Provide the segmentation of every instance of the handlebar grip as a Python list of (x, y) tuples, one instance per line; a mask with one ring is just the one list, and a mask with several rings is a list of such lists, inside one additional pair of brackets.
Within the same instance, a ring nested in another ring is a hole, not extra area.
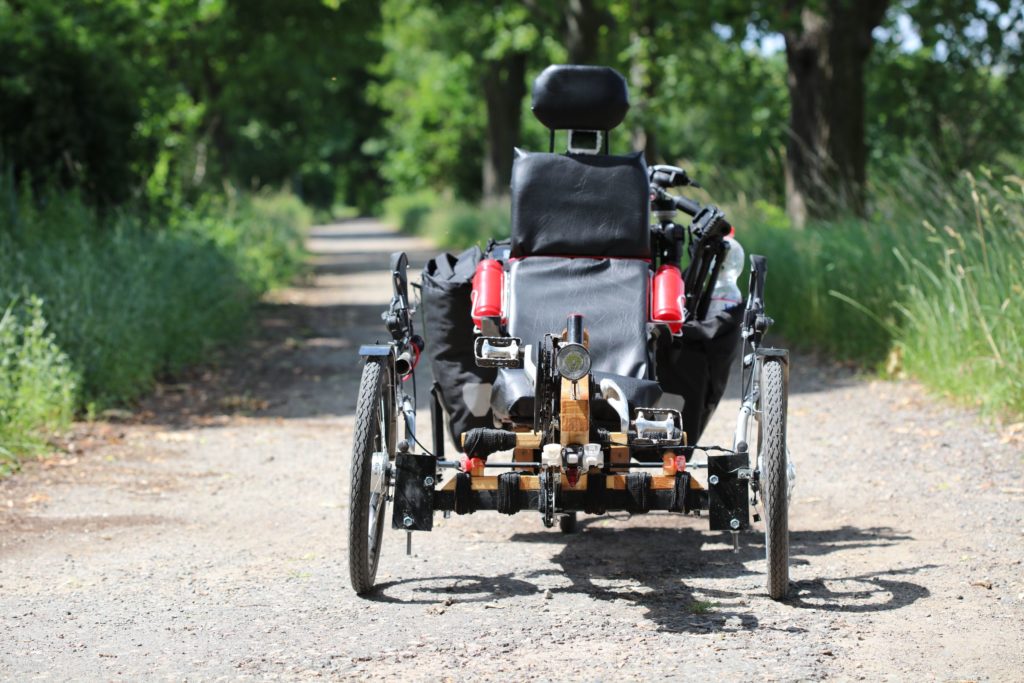
[(691, 216), (697, 216), (695, 215), (701, 211), (701, 205), (697, 202), (684, 196), (675, 196), (673, 198), (676, 208)]

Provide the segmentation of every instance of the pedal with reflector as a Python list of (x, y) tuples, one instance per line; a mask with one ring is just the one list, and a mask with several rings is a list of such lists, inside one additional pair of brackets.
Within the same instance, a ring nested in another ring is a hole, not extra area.
[(490, 367), (519, 369), (523, 367), (523, 346), (520, 338), (514, 337), (504, 337), (482, 336), (476, 339), (474, 346), (475, 363), (479, 367)]
[(667, 446), (682, 445), (683, 434), (681, 416), (679, 411), (670, 409), (648, 408), (637, 408), (634, 412), (634, 420), (635, 436), (631, 442), (640, 445), (650, 445)]

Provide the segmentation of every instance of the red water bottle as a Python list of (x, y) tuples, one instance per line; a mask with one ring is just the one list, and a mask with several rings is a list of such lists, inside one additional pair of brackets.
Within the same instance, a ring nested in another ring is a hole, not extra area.
[(651, 319), (655, 322), (667, 324), (673, 333), (677, 334), (681, 331), (684, 318), (685, 300), (684, 285), (680, 269), (673, 265), (666, 264), (659, 267), (653, 279), (652, 290)]
[(480, 328), (482, 319), (486, 317), (501, 317), (504, 280), (504, 270), (502, 265), (499, 261), (491, 259), (484, 259), (478, 263), (472, 282), (471, 307), (471, 314), (475, 325)]

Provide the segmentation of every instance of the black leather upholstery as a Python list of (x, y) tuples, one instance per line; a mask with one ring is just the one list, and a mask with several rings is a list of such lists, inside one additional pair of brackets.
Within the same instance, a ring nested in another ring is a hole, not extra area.
[(546, 333), (560, 333), (565, 327), (567, 316), (572, 313), (582, 314), (589, 336), (593, 370), (640, 378), (648, 377), (647, 331), (649, 272), (648, 263), (638, 260), (579, 258), (532, 257), (513, 262), (510, 272), (509, 333), (536, 347)]
[(552, 65), (545, 69), (534, 81), (532, 101), (532, 109), (537, 119), (549, 129), (610, 130), (621, 124), (629, 108), (628, 87), (623, 76), (610, 67), (575, 65)]
[[(622, 391), (631, 407), (655, 405), (662, 393), (658, 383), (649, 379), (650, 371), (647, 337), (649, 270), (646, 261), (628, 259), (570, 258), (536, 256), (512, 262), (510, 271), (509, 332), (533, 347), (531, 363), (536, 364), (536, 350), (545, 333), (561, 333), (569, 313), (581, 313), (588, 333), (595, 380), (612, 379)], [(523, 370), (501, 370), (495, 383), (491, 404), (497, 416), (516, 421), (532, 419), (533, 401), (533, 385)], [(593, 408), (595, 414), (614, 416), (614, 412), (596, 402)]]
[(647, 166), (640, 153), (626, 156), (529, 153), (518, 149), (513, 166), (511, 189), (511, 253), (513, 257), (541, 255), (607, 256), (625, 258), (651, 258)]

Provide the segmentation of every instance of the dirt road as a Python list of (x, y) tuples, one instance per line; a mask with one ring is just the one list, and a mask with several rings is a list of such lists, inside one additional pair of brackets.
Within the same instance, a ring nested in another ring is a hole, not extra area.
[[(1024, 450), (964, 413), (928, 399), (913, 385), (866, 381), (803, 356), (794, 359), (789, 438), (798, 473), (792, 513), (793, 599), (777, 605), (763, 594), (763, 543), (757, 534), (747, 534), (737, 555), (722, 535), (706, 532), (706, 520), (664, 515), (592, 518), (571, 538), (543, 528), (536, 514), (456, 516), (415, 537), (412, 557), (404, 555), (404, 533), (387, 531), (378, 595), (360, 600), (349, 590), (345, 542), (348, 465), (358, 368), (357, 345), (383, 336), (378, 312), (388, 297), (387, 252), (406, 248), (417, 265), (430, 253), (426, 245), (365, 220), (316, 229), (310, 241), (317, 273), (310, 283), (281, 293), (265, 306), (257, 339), (230, 353), (223, 367), (162, 388), (132, 419), (79, 428), (71, 451), (0, 483), (0, 679), (229, 679), (382, 678), (406, 680), (789, 680), (793, 679), (1024, 680)], [(732, 392), (720, 409), (706, 439), (726, 441), (737, 403)]]

